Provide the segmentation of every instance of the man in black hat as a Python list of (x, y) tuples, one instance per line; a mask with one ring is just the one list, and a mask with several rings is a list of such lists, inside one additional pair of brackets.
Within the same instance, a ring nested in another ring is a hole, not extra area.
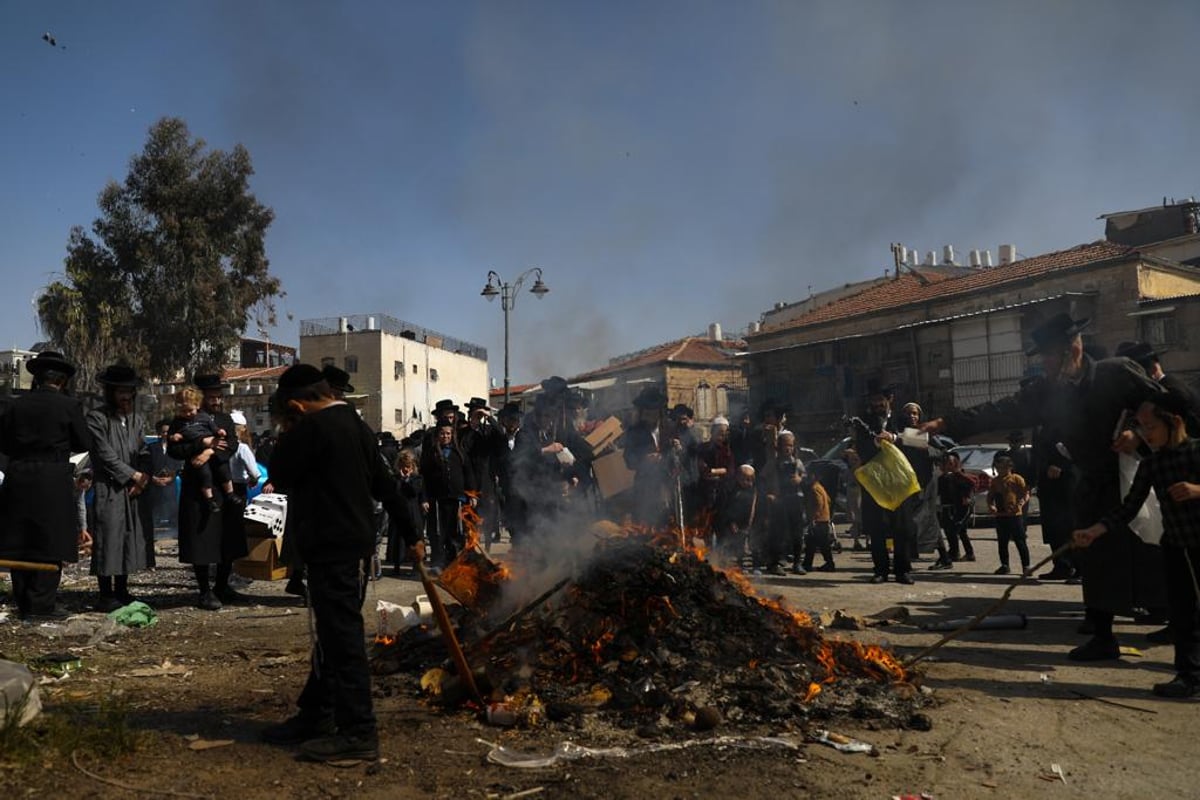
[[(233, 561), (248, 554), (243, 518), (244, 507), (223, 495), (219, 510), (214, 511), (203, 495), (197, 470), (184, 469), (180, 493), (179, 530), (179, 559), (181, 563), (192, 565), (198, 587), (197, 607), (206, 610), (219, 610), (223, 603), (238, 603), (246, 600), (229, 585)], [(213, 418), (213, 424), (226, 434), (209, 440), (172, 442), (168, 447), (169, 456), (184, 461), (202, 458), (205, 450), (212, 449), (211, 458), (227, 461), (236, 450), (235, 425), (231, 416), (224, 411), (224, 388), (228, 386), (217, 374), (202, 374), (194, 376), (193, 385), (202, 392), (202, 409)], [(214, 583), (210, 571), (210, 564), (217, 564)]]
[(133, 368), (126, 365), (116, 364), (104, 368), (96, 378), (103, 388), (104, 405), (86, 414), (86, 419), (92, 438), (90, 457), (94, 475), (94, 507), (95, 511), (91, 572), (98, 577), (100, 598), (96, 609), (108, 613), (133, 601), (128, 585), (128, 576), (154, 566), (153, 527), (145, 525), (148, 518), (141, 505), (150, 498), (142, 494), (149, 482), (149, 449), (143, 436), (145, 422), (135, 409), (136, 391), (141, 382)]
[(337, 367), (332, 364), (328, 364), (322, 367), (321, 372), (329, 386), (333, 391), (335, 398), (339, 400), (344, 400), (346, 395), (354, 393), (355, 388), (350, 382), (350, 374), (346, 371)]
[(671, 442), (677, 467), (679, 502), (682, 506), (683, 524), (690, 527), (696, 524), (696, 516), (701, 503), (699, 469), (699, 442), (694, 429), (694, 410), (684, 403), (678, 403), (671, 410), (669, 416), (673, 427)]
[(633, 401), (637, 414), (636, 422), (625, 432), (624, 459), (627, 467), (635, 473), (633, 489), (635, 521), (650, 526), (666, 525), (670, 508), (668, 481), (670, 468), (667, 458), (672, 449), (663, 429), (663, 420), (667, 398), (657, 386), (652, 384), (643, 389)]
[[(874, 572), (871, 583), (885, 583), (892, 572), (897, 583), (912, 584), (911, 569), (911, 552), (916, 533), (915, 515), (921, 501), (920, 493), (915, 493), (894, 510), (888, 510), (879, 505), (867, 490), (861, 493), (861, 512), (862, 528), (871, 550)], [(884, 385), (877, 379), (868, 379), (865, 395), (866, 408), (862, 416), (852, 419), (856, 453), (863, 463), (870, 461), (880, 450), (879, 441), (895, 442), (897, 438), (892, 420), (892, 405), (895, 395), (895, 386)], [(890, 559), (887, 544), (889, 537), (893, 544)]]
[(559, 516), (567, 505), (569, 494), (578, 483), (574, 465), (573, 429), (564, 425), (562, 398), (555, 399), (543, 393), (536, 396), (534, 411), (516, 434), (513, 452), (513, 490), (520, 499), (521, 527), (513, 532), (514, 545), (520, 545), (527, 554), (537, 558), (541, 540), (557, 533)]
[[(371, 760), (378, 758), (378, 734), (371, 693), (371, 681), (362, 610), (366, 584), (364, 577), (376, 548), (374, 503), (378, 499), (397, 520), (404, 512), (403, 501), (377, 453), (375, 436), (350, 404), (337, 400), (318, 369), (308, 364), (290, 366), (279, 379), (279, 402), (297, 416), (294, 426), (280, 436), (272, 463), (272, 482), (289, 497), (289, 519), (301, 522), (288, 530), (296, 539), (296, 552), (304, 564), (316, 634), (309, 676), (297, 703), (299, 711), (293, 718), (262, 731), (264, 740), (276, 745), (299, 745), (302, 756), (318, 761)], [(405, 541), (410, 559), (420, 560), (424, 556), (418, 532), (412, 528)]]
[[(1081, 333), (1088, 321), (1061, 312), (1037, 327), (1032, 334), (1034, 343), (1026, 354), (1040, 356), (1046, 380), (1022, 388), (1016, 395), (930, 421), (923, 428), (934, 432), (944, 429), (961, 436), (1002, 427), (1043, 425), (1056, 435), (1058, 443), (1078, 468), (1078, 480), (1071, 502), (1075, 529), (1088, 527), (1121, 502), (1117, 450), (1136, 447), (1133, 431), (1122, 427), (1143, 401), (1165, 392), (1135, 361), (1122, 357), (1096, 361), (1085, 353)], [(1127, 527), (1118, 526), (1077, 557), (1077, 565), (1082, 573), (1087, 630), (1093, 631), (1092, 639), (1068, 653), (1073, 660), (1089, 661), (1119, 659), (1119, 644), (1112, 630), (1115, 613), (1131, 613), (1134, 608), (1160, 608), (1166, 605), (1162, 576), (1161, 554), (1137, 538)]]
[(516, 539), (524, 529), (526, 518), (524, 502), (514, 484), (516, 466), (515, 449), (522, 423), (523, 413), (519, 403), (510, 400), (499, 412), (498, 417), (502, 434), (495, 442), (496, 450), (493, 454), (493, 464), (495, 469), (497, 482), (497, 496), (504, 527), (509, 531), (510, 538)]
[(466, 427), (460, 431), (460, 442), (474, 474), (474, 481), (478, 495), (476, 509), (480, 517), (480, 535), (485, 548), (499, 539), (499, 518), (496, 497), (496, 472), (492, 458), (498, 451), (503, 432), (491, 414), (488, 401), (480, 397), (473, 397), (468, 401)]
[(1165, 350), (1155, 348), (1144, 342), (1123, 342), (1117, 346), (1116, 354), (1136, 361), (1146, 372), (1149, 377), (1159, 382), (1168, 393), (1175, 396), (1179, 399), (1181, 407), (1186, 408), (1187, 412), (1183, 416), (1189, 437), (1195, 438), (1200, 437), (1200, 399), (1192, 389), (1181, 379), (1175, 375), (1166, 373), (1161, 362), (1161, 357)]
[(443, 419), (435, 426), (433, 439), (421, 451), (420, 470), (424, 483), (429, 507), (426, 511), (426, 525), (430, 543), (433, 571), (439, 571), (453, 561), (465, 543), (460, 518), (461, 505), (468, 496), (467, 492), (476, 492), (475, 474), (468, 457), (456, 437), (453, 423)]
[(9, 459), (0, 496), (0, 558), (43, 564), (45, 569), (11, 569), (12, 594), (21, 619), (65, 619), (68, 611), (56, 602), (63, 562), (76, 562), (83, 542), (78, 523), (74, 471), (70, 454), (90, 451), (92, 442), (79, 401), (65, 393), (76, 368), (58, 352), (44, 351), (26, 362), (26, 369), (34, 376), (32, 392), (16, 397), (0, 416), (0, 452)]

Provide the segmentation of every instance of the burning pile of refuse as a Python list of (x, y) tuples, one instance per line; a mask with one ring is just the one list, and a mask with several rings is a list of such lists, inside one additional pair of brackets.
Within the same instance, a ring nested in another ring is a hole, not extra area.
[[(921, 698), (898, 660), (884, 648), (824, 637), (810, 616), (756, 595), (740, 572), (716, 569), (698, 548), (680, 546), (680, 537), (655, 532), (626, 530), (597, 539), (594, 554), (575, 573), (556, 582), (529, 603), (494, 620), (502, 590), (479, 591), (469, 576), (493, 584), (519, 580), (477, 551), (450, 573), (455, 597), (469, 602), (448, 607), (473, 680), (463, 680), (436, 625), (417, 626), (375, 644), (375, 673), (420, 676), (421, 689), (450, 707), (470, 706), (504, 724), (538, 724), (597, 714), (624, 728), (661, 723), (702, 731), (723, 723), (746, 724), (852, 716), (908, 725)], [(483, 597), (488, 604), (471, 607)]]

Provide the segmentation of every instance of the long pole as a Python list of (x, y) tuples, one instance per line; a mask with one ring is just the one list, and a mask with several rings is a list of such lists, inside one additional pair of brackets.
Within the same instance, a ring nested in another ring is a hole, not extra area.
[(504, 399), (506, 406), (510, 400), (510, 380), (509, 357), (509, 316), (511, 292), (509, 286), (506, 282), (501, 289), (501, 297), (504, 322)]

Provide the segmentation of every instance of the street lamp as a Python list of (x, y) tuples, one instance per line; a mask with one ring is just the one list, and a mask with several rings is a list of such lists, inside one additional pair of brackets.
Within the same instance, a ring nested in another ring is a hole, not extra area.
[(491, 301), (500, 296), (504, 320), (504, 398), (506, 405), (510, 399), (509, 342), (509, 312), (515, 305), (516, 296), (526, 279), (531, 275), (537, 276), (529, 292), (540, 299), (550, 291), (543, 281), (541, 268), (531, 268), (522, 273), (511, 283), (505, 282), (494, 270), (487, 273), (487, 281), (481, 295)]

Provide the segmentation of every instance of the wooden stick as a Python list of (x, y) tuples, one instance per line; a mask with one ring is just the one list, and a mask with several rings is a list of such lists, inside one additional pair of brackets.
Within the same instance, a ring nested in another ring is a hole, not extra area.
[[(907, 659), (902, 663), (902, 667), (907, 670), (949, 642), (972, 630), (985, 618), (1001, 607), (1009, 598), (1016, 587), (1027, 579), (1023, 574), (1010, 584), (1001, 597), (963, 625), (948, 633), (935, 643), (925, 648)], [(1074, 547), (1071, 541), (1055, 550), (1048, 556), (1029, 569), (1031, 574), (1049, 562), (1063, 555)]]
[(14, 560), (0, 559), (0, 568), (20, 570), (41, 571), (57, 571), (61, 567), (56, 563), (34, 562), (19, 560)]
[(472, 697), (482, 709), (486, 706), (476, 684), (469, 664), (454, 632), (453, 627), (441, 598), (437, 591), (437, 587), (421, 562), (416, 560), (415, 565), (434, 611), (436, 620), (460, 675)]

